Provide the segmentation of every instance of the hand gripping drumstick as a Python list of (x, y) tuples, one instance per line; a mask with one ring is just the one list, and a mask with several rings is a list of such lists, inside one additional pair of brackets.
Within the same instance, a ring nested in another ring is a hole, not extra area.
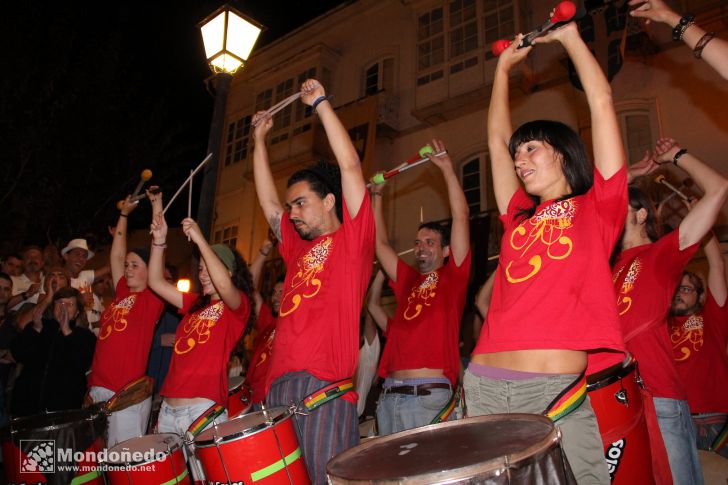
[[(447, 149), (437, 153), (428, 145), (422, 147), (416, 156), (409, 159), (408, 162), (389, 171), (375, 174), (370, 180), (370, 182), (367, 187), (384, 183), (384, 181), (392, 177), (429, 161), (430, 160), (426, 155), (430, 154), (432, 156), (442, 156), (448, 154)], [(414, 157), (414, 161), (410, 162)]]
[(676, 187), (667, 181), (664, 175), (658, 175), (654, 180), (656, 183), (661, 184), (671, 190), (677, 195), (681, 198), (687, 202), (691, 199)]
[[(550, 19), (545, 23), (536, 29), (530, 32), (524, 36), (518, 48), (523, 48), (532, 45), (532, 40), (545, 34), (558, 25), (570, 21), (575, 17), (576, 11), (576, 5), (572, 2), (567, 0), (561, 2), (555, 7), (554, 12)], [(511, 45), (512, 40), (501, 39), (492, 44), (491, 50), (494, 55), (498, 56), (507, 48)]]
[(272, 106), (265, 112), (264, 116), (259, 117), (256, 121), (251, 124), (256, 127), (258, 123), (264, 119), (270, 116), (271, 117), (302, 96), (302, 92), (298, 92)]
[[(140, 200), (142, 200), (147, 197), (147, 193), (145, 193), (134, 196), (130, 197), (130, 202), (136, 202)], [(161, 188), (154, 186), (149, 189), (149, 192), (153, 194), (157, 194), (161, 192)], [(120, 200), (117, 204), (117, 207), (120, 211), (123, 206), (125, 201), (124, 200)]]

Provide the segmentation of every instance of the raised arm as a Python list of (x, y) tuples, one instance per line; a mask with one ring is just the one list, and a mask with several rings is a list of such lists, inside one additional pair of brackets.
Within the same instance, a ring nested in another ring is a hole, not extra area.
[(258, 316), (263, 300), (258, 289), (265, 261), (273, 247), (273, 243), (269, 239), (265, 239), (249, 268), (251, 275), (254, 290), (255, 314)]
[(166, 240), (168, 229), (163, 211), (162, 198), (162, 193), (153, 194), (147, 190), (147, 194), (152, 206), (152, 222), (150, 227), (151, 231), (152, 239), (148, 269), (148, 286), (161, 298), (178, 308), (182, 308), (183, 304), (183, 294), (172, 284), (167, 281), (164, 277), (164, 252), (166, 248)]
[(708, 287), (715, 300), (720, 307), (724, 306), (728, 297), (728, 284), (724, 261), (717, 238), (713, 233), (704, 247), (704, 251), (709, 264), (708, 283)]
[(255, 143), (253, 157), (254, 179), (258, 200), (271, 229), (277, 238), (281, 239), (280, 225), (284, 210), (279, 198), (269, 163), (269, 159), (266, 144), (266, 138), (273, 125), (272, 118), (261, 111), (254, 116), (253, 121), (256, 125), (253, 136)]
[(592, 135), (595, 166), (604, 178), (608, 179), (624, 166), (626, 158), (619, 125), (613, 104), (611, 88), (607, 79), (598, 63), (580, 35), (576, 24), (572, 22), (547, 35), (536, 39), (533, 43), (544, 43), (558, 41), (562, 44), (574, 65), (588, 102), (591, 116)]
[[(682, 41), (693, 51), (694, 57), (701, 58), (720, 74), (724, 79), (728, 79), (728, 41), (715, 37), (705, 37), (707, 32), (697, 24), (693, 24), (684, 31)], [(630, 0), (629, 5), (636, 8), (629, 13), (633, 16), (646, 19), (647, 23), (651, 21), (662, 23), (674, 29), (680, 22), (681, 16), (667, 6), (663, 0)], [(702, 38), (702, 50), (698, 45)]]
[[(711, 229), (728, 195), (728, 180), (719, 173), (690, 153), (682, 150), (675, 140), (670, 138), (663, 138), (658, 141), (654, 151), (656, 162), (661, 163), (672, 163), (676, 161), (676, 165), (688, 174), (704, 193), (701, 199), (697, 202), (680, 223), (679, 230), (680, 249), (684, 249), (700, 241)], [(675, 158), (680, 153), (679, 158)]]
[[(454, 260), (455, 264), (459, 267), (467, 255), (470, 249), (469, 216), (469, 208), (464, 193), (457, 176), (454, 171), (450, 157), (446, 155), (439, 157), (428, 154), (428, 158), (441, 170), (446, 184), (452, 220), (450, 243), (450, 253)], [(445, 146), (441, 140), (437, 139), (433, 139), (431, 144), (436, 154), (445, 150)]]
[(182, 227), (183, 231), (198, 247), (200, 254), (206, 265), (210, 279), (218, 294), (222, 300), (230, 309), (235, 310), (241, 305), (241, 296), (240, 292), (233, 284), (229, 270), (215, 253), (205, 238), (196, 222), (190, 218), (185, 218), (182, 222)]
[(532, 47), (517, 49), (523, 37), (520, 33), (511, 45), (500, 56), (495, 70), (493, 86), (488, 113), (487, 130), (488, 143), (495, 197), (498, 208), (500, 214), (506, 214), (509, 202), (519, 186), (518, 178), (514, 169), (514, 163), (509, 150), (509, 141), (513, 133), (509, 103), (509, 72), (517, 64), (525, 59)]
[(325, 130), (328, 140), (341, 172), (342, 194), (351, 218), (355, 218), (365, 195), (366, 187), (358, 154), (352, 142), (346, 129), (337, 116), (331, 104), (328, 100), (324, 89), (319, 82), (313, 79), (307, 79), (302, 86), (302, 102), (312, 107), (317, 100), (315, 110)]
[(386, 184), (374, 184), (371, 189), (371, 200), (376, 229), (375, 246), (375, 253), (383, 269), (392, 280), (396, 281), (397, 274), (398, 257), (396, 253), (389, 243), (386, 226), (383, 213), (383, 191)]
[(124, 201), (114, 232), (112, 244), (110, 252), (110, 265), (114, 289), (116, 288), (119, 281), (124, 276), (124, 267), (127, 249), (127, 230), (128, 216), (138, 205), (138, 201), (132, 202), (129, 195)]
[(382, 270), (379, 270), (375, 276), (370, 288), (367, 303), (367, 310), (375, 322), (383, 332), (386, 332), (389, 315), (386, 313), (381, 305), (381, 295), (384, 282), (386, 278)]

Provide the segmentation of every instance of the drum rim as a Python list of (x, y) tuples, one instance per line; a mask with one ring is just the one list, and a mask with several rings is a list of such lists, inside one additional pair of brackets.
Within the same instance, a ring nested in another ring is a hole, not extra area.
[[(75, 423), (86, 422), (93, 422), (98, 418), (106, 415), (101, 409), (96, 409), (91, 408), (84, 408), (69, 410), (52, 411), (29, 416), (24, 416), (10, 420), (5, 426), (9, 431), (11, 436), (27, 431), (50, 431), (60, 429)], [(13, 421), (31, 422), (32, 419), (37, 418), (41, 416), (45, 417), (51, 415), (61, 416), (67, 414), (78, 412), (84, 410), (88, 410), (87, 415), (74, 421), (70, 421), (61, 425), (51, 425), (39, 427), (27, 427), (19, 428), (13, 427)]]
[[(175, 433), (157, 433), (153, 436), (171, 436), (177, 438), (178, 442), (167, 450), (155, 450), (155, 457), (163, 453), (167, 456), (171, 456), (176, 451), (182, 448), (183, 442), (182, 437)], [(134, 462), (112, 462), (107, 460), (102, 463), (116, 468), (134, 467), (162, 461), (155, 458), (150, 460), (142, 460)], [(109, 454), (118, 447), (126, 443), (149, 435), (144, 435), (132, 438), (131, 438), (118, 443), (107, 450)]]
[[(211, 427), (205, 430), (198, 436), (194, 440), (195, 447), (200, 448), (208, 448), (223, 443), (227, 443), (248, 437), (273, 427), (292, 417), (293, 413), (287, 406), (280, 406), (279, 407), (269, 408), (262, 411), (257, 411), (254, 413), (271, 412), (278, 410), (285, 410), (282, 414), (272, 419), (268, 422), (264, 422), (257, 425), (235, 433), (225, 436), (219, 436), (216, 438), (200, 440), (204, 433), (215, 428), (215, 424)], [(221, 424), (229, 423), (243, 418), (253, 413), (239, 415)]]
[[(231, 388), (229, 386), (228, 391), (228, 396), (231, 396), (238, 391), (243, 387), (246, 381), (245, 377), (240, 376), (242, 377), (242, 379), (239, 384)], [(228, 378), (228, 382), (230, 382), (230, 378)]]
[(628, 352), (622, 362), (611, 366), (596, 373), (587, 376), (587, 391), (590, 392), (606, 387), (628, 376), (633, 370), (637, 369), (637, 360), (630, 354)]
[(465, 466), (455, 470), (446, 470), (439, 472), (422, 473), (414, 476), (389, 477), (376, 479), (378, 483), (384, 484), (393, 483), (421, 483), (422, 478), (444, 480), (448, 483), (453, 480), (460, 480), (464, 478), (478, 478), (474, 473), (482, 473), (501, 469), (505, 470), (512, 464), (519, 463), (527, 459), (541, 456), (561, 441), (561, 434), (552, 421), (543, 415), (523, 413), (502, 413), (464, 418), (458, 420), (424, 426), (381, 437), (361, 444), (347, 450), (333, 457), (327, 462), (326, 469), (327, 475), (344, 480), (356, 480), (349, 477), (335, 475), (329, 470), (335, 460), (344, 460), (374, 446), (407, 436), (450, 427), (467, 425), (469, 421), (487, 422), (500, 420), (504, 417), (544, 422), (551, 425), (551, 430), (543, 439), (517, 452), (499, 456), (489, 460)]

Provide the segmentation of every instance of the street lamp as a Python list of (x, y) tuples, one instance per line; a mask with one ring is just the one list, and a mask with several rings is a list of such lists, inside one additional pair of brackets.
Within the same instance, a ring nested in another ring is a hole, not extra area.
[(208, 87), (215, 96), (215, 100), (208, 142), (208, 152), (213, 155), (203, 170), (203, 177), (197, 216), (197, 222), (203, 234), (209, 240), (211, 232), (220, 148), (224, 129), (225, 107), (233, 73), (245, 64), (263, 27), (228, 5), (223, 5), (197, 25), (201, 31), (208, 64), (214, 74), (208, 81)]

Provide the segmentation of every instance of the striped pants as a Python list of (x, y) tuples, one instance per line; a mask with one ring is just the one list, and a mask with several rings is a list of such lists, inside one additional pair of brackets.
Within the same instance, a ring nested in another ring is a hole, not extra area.
[[(327, 484), (326, 471), (326, 463), (333, 457), (359, 443), (358, 421), (356, 405), (339, 398), (325, 404), (306, 415), (296, 414), (296, 433), (303, 452), (307, 469), (312, 482), (316, 485), (323, 485)], [(293, 403), (300, 403), (306, 396), (332, 382), (318, 380), (307, 372), (294, 372), (283, 375), (274, 381), (267, 396), (267, 407), (287, 406)]]

